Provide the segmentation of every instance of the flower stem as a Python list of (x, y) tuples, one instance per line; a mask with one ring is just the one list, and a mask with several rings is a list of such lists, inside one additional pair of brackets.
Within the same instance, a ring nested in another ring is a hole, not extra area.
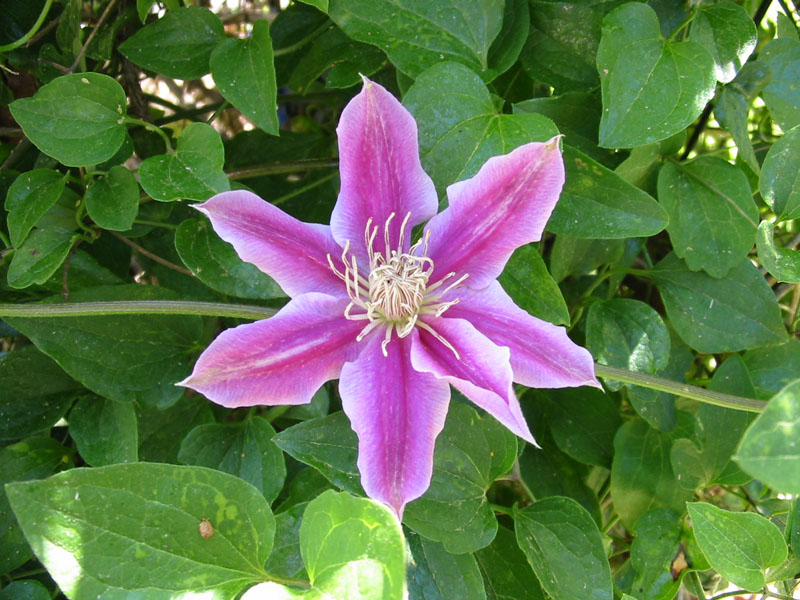
[(186, 301), (115, 301), (111, 302), (91, 302), (48, 304), (0, 304), (0, 317), (60, 317), (157, 314), (213, 316), (255, 320), (271, 317), (276, 313), (276, 309), (250, 305), (236, 305), (208, 302)]
[(595, 364), (595, 372), (600, 377), (664, 392), (722, 407), (751, 412), (761, 412), (767, 404), (763, 401), (720, 393), (683, 383), (676, 382), (658, 377), (600, 364)]

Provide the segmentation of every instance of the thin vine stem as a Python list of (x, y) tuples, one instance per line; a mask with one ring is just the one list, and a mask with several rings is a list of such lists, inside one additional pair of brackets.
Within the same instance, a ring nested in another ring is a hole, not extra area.
[(261, 176), (269, 175), (300, 172), (315, 169), (329, 169), (338, 167), (338, 159), (334, 158), (327, 158), (323, 159), (303, 159), (295, 161), (279, 162), (225, 172), (231, 181)]
[(0, 46), (0, 52), (5, 52), (16, 48), (24, 44), (39, 30), (51, 7), (53, 0), (47, 0), (35, 23), (27, 33), (17, 40), (9, 44)]

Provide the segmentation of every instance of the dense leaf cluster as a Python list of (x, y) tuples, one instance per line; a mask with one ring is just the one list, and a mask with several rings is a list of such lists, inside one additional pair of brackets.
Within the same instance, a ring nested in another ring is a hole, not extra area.
[[(797, 15), (780, 0), (662, 2), (514, 0), (305, 0), (292, 3), (250, 0), (17, 0), (0, 4), (0, 326), (0, 486), (0, 555), (0, 600), (67, 598), (317, 598), (501, 600), (670, 600), (680, 592), (706, 598), (727, 586), (791, 597), (800, 565), (800, 503), (785, 494), (800, 494), (800, 344), (796, 339), (800, 294), (800, 41)], [(304, 221), (327, 223), (338, 189), (335, 128), (341, 109), (360, 88), (361, 75), (372, 77), (399, 97), (418, 122), (422, 163), (443, 199), (445, 186), (473, 175), (488, 158), (561, 133), (567, 182), (542, 242), (518, 249), (499, 280), (516, 302), (537, 317), (570, 327), (570, 335), (593, 353), (606, 389), (517, 390), (540, 449), (534, 448), (456, 397), (436, 447), (431, 488), (405, 510), (402, 529), (388, 509), (361, 496), (355, 438), (331, 383), (306, 406), (227, 410), (174, 385), (221, 328), (273, 314), (287, 299), (274, 281), (238, 256), (190, 206), (229, 189), (248, 188)]]

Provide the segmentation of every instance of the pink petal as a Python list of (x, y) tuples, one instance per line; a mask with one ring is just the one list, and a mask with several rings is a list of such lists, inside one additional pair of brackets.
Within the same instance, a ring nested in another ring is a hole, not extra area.
[(508, 348), (498, 346), (478, 330), (468, 320), (446, 317), (436, 318), (422, 317), (423, 320), (458, 351), (459, 358), (448, 348), (425, 329), (418, 327), (419, 335), (412, 340), (411, 361), (415, 370), (428, 372), (448, 382), (518, 436), (536, 444), (522, 414), (519, 403), (512, 389), (512, 375)]
[(344, 362), (356, 358), (358, 351), (356, 336), (363, 326), (363, 321), (348, 321), (343, 315), (348, 300), (317, 293), (309, 293), (294, 298), (273, 317), (227, 330), (220, 334), (200, 356), (191, 375), (177, 384), (194, 389), (218, 404), (232, 408), (256, 405), (302, 404), (309, 402), (312, 396), (324, 382), (338, 377)]
[(340, 264), (341, 249), (331, 235), (329, 226), (303, 223), (250, 192), (241, 190), (219, 193), (204, 203), (193, 206), (210, 218), (213, 228), (220, 237), (233, 245), (238, 255), (244, 260), (252, 263), (272, 277), (290, 297), (309, 292), (322, 292), (339, 296), (346, 295), (344, 283), (332, 272), (327, 260), (328, 253)]
[(432, 470), (435, 440), (444, 426), (450, 395), (448, 384), (429, 374), (417, 372), (412, 368), (409, 354), (412, 343), (410, 338), (394, 339), (387, 347), (388, 356), (384, 357), (380, 350), (383, 335), (372, 335), (363, 342), (364, 346), (357, 360), (345, 364), (341, 373), (339, 387), (343, 408), (359, 438), (358, 466), (361, 474), (361, 483), (368, 495), (391, 506), (401, 518), (405, 504), (423, 494), (429, 486)]
[(481, 332), (495, 343), (510, 348), (510, 361), (514, 380), (528, 387), (549, 388), (576, 387), (586, 385), (601, 387), (594, 374), (594, 363), (590, 353), (570, 340), (565, 329), (534, 317), (517, 306), (496, 280), (486, 290), (470, 292), (447, 311), (446, 316), (467, 319)]
[(367, 221), (371, 217), (379, 229), (375, 250), (383, 251), (383, 225), (391, 213), (396, 213), (390, 228), (390, 243), (396, 248), (399, 237), (400, 224), (407, 213), (411, 211), (411, 218), (405, 232), (404, 249), (409, 247), (411, 227), (426, 220), (436, 213), (438, 201), (432, 180), (422, 169), (419, 157), (416, 123), (410, 113), (383, 87), (365, 78), (362, 91), (350, 101), (343, 111), (337, 130), (339, 146), (341, 189), (331, 217), (331, 228), (334, 238), (343, 246), (348, 239), (359, 262), (366, 261), (364, 238)]
[(559, 197), (564, 181), (564, 167), (558, 146), (558, 137), (544, 143), (534, 142), (520, 147), (508, 154), (490, 158), (473, 178), (453, 184), (447, 188), (449, 207), (430, 220), (426, 227), (431, 233), (429, 256), (434, 260), (435, 270), (431, 282), (451, 272), (461, 275), (468, 273), (467, 286), (479, 290), (500, 274), (513, 251), (520, 246), (539, 239)]

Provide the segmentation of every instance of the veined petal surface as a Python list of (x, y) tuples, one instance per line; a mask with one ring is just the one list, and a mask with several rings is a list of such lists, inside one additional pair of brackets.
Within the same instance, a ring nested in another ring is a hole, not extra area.
[(338, 377), (345, 361), (356, 359), (359, 348), (356, 337), (364, 322), (346, 320), (343, 315), (348, 300), (314, 292), (295, 297), (273, 317), (226, 330), (218, 336), (199, 358), (191, 375), (179, 384), (196, 390), (215, 402), (230, 408), (258, 405), (302, 404), (308, 402), (319, 387), (327, 381)]
[(301, 222), (250, 192), (243, 190), (237, 190), (217, 194), (204, 203), (194, 206), (208, 216), (216, 233), (224, 240), (232, 244), (240, 258), (255, 265), (274, 279), (289, 296), (293, 297), (308, 292), (319, 292), (340, 296), (345, 294), (344, 285), (331, 269), (327, 260), (328, 253), (340, 265), (341, 248), (335, 242), (328, 226)]
[(409, 247), (411, 228), (436, 214), (438, 200), (433, 182), (423, 170), (420, 163), (416, 123), (410, 113), (387, 91), (380, 85), (365, 79), (362, 91), (350, 101), (343, 111), (337, 130), (339, 143), (341, 190), (331, 217), (331, 230), (336, 241), (343, 246), (348, 239), (360, 264), (367, 264), (366, 251), (364, 240), (368, 219), (373, 218), (373, 226), (378, 226), (377, 249), (382, 251), (383, 227), (391, 212), (396, 214), (390, 226), (390, 243), (397, 249), (401, 222), (409, 211), (411, 216), (403, 241), (404, 252)]
[(459, 353), (458, 359), (451, 350), (429, 332), (417, 327), (418, 334), (412, 338), (411, 363), (416, 370), (433, 374), (454, 386), (477, 405), (485, 410), (516, 435), (535, 444), (533, 437), (522, 414), (520, 406), (512, 388), (512, 371), (509, 361), (509, 350), (494, 343), (465, 319), (443, 317), (439, 318), (421, 317), (421, 319), (452, 345)]
[(449, 384), (429, 373), (418, 372), (411, 365), (410, 350), (415, 332), (403, 339), (394, 338), (387, 346), (388, 357), (381, 353), (382, 335), (376, 333), (366, 339), (357, 360), (344, 364), (340, 378), (339, 389), (344, 409), (359, 440), (358, 464), (362, 485), (369, 496), (390, 505), (400, 517), (406, 503), (422, 495), (429, 485), (432, 473), (433, 455), (436, 438), (444, 426), (450, 395)]
[(576, 387), (586, 385), (601, 387), (594, 376), (594, 363), (590, 353), (570, 340), (564, 328), (533, 317), (516, 305), (496, 280), (484, 290), (473, 291), (462, 297), (460, 302), (449, 309), (446, 316), (467, 319), (481, 332), (498, 345), (509, 348), (514, 381), (529, 387), (542, 388)]
[(499, 276), (513, 251), (521, 245), (539, 240), (559, 197), (564, 181), (564, 166), (558, 146), (558, 137), (543, 143), (535, 142), (524, 145), (505, 155), (490, 158), (473, 178), (453, 184), (446, 189), (450, 206), (430, 220), (425, 229), (431, 232), (428, 256), (434, 260), (435, 269), (432, 282), (453, 271), (459, 276), (469, 273), (465, 285), (474, 289), (480, 289)]

